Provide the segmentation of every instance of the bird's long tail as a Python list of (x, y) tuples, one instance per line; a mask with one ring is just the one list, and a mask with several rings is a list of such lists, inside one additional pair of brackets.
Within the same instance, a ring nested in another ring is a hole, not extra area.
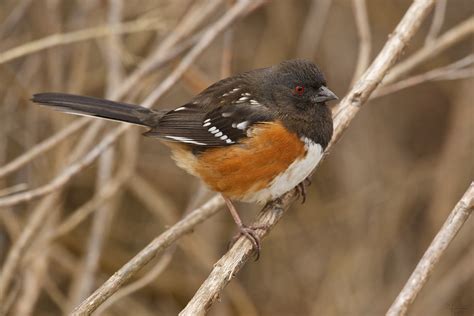
[(157, 126), (159, 120), (162, 116), (162, 112), (151, 110), (140, 106), (119, 102), (112, 101), (98, 98), (60, 93), (39, 93), (32, 96), (33, 102), (51, 107), (56, 110), (79, 115), (90, 116), (141, 125), (152, 127)]

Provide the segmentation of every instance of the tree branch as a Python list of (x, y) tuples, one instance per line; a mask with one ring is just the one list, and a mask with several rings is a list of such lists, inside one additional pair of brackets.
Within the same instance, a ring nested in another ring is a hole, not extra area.
[(474, 17), (472, 17), (460, 23), (456, 26), (447, 31), (442, 35), (437, 38), (435, 42), (430, 43), (430, 45), (426, 45), (422, 48), (392, 69), (389, 75), (384, 80), (384, 85), (393, 83), (413, 69), (431, 57), (436, 55), (464, 39), (465, 38), (474, 33)]
[(134, 276), (140, 269), (154, 258), (161, 254), (165, 249), (183, 235), (190, 232), (197, 225), (218, 212), (219, 208), (223, 206), (223, 201), (220, 196), (216, 196), (199, 208), (189, 214), (173, 226), (156, 238), (112, 276), (98, 289), (90, 296), (85, 300), (74, 310), (73, 315), (89, 315), (108, 298), (118, 290), (123, 284)]
[(407, 311), (426, 282), (435, 266), (445, 252), (451, 242), (471, 214), (474, 208), (474, 182), (471, 182), (470, 186), (450, 214), (425, 253), (396, 299), (387, 312), (386, 316), (394, 316), (405, 315)]
[(356, 82), (367, 68), (370, 62), (371, 48), (372, 47), (370, 25), (368, 17), (366, 1), (364, 0), (353, 0), (352, 2), (355, 19), (358, 33), (359, 40), (359, 44), (358, 59), (356, 65), (356, 69), (353, 75), (352, 83)]
[[(249, 0), (240, 0), (237, 4), (232, 7), (223, 17), (216, 22), (205, 32), (200, 40), (183, 59), (179, 65), (174, 70), (140, 105), (148, 108), (170, 88), (174, 85), (193, 62), (212, 42), (215, 38), (242, 14), (247, 13), (249, 8), (254, 8), (256, 3)], [(121, 136), (124, 132), (130, 128), (130, 125), (122, 125), (117, 127), (107, 134), (100, 143), (95, 146), (90, 152), (77, 162), (71, 165), (49, 183), (41, 187), (6, 197), (0, 199), (0, 208), (14, 205), (23, 202), (29, 201), (51, 193), (59, 189), (71, 180), (74, 175), (78, 173), (93, 162), (103, 152)], [(121, 86), (128, 87), (130, 80), (130, 76)], [(264, 1), (258, 1), (261, 5)], [(121, 92), (125, 90), (118, 90)]]

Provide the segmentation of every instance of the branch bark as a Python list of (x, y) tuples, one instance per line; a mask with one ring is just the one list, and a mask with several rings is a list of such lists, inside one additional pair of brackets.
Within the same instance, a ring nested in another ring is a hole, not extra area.
[(384, 80), (384, 85), (393, 83), (405, 75), (423, 62), (431, 57), (436, 55), (474, 33), (474, 17), (471, 17), (452, 28), (437, 38), (435, 42), (426, 45), (408, 58), (396, 66)]
[[(325, 153), (326, 157), (328, 152), (341, 137), (343, 133), (362, 106), (367, 100), (399, 57), (411, 39), (434, 4), (434, 0), (415, 0), (410, 7), (381, 51), (372, 64), (355, 86), (340, 103), (335, 120), (335, 131), (333, 139)], [(252, 251), (252, 246), (249, 241), (240, 238), (228, 252), (214, 266), (213, 270), (181, 313), (180, 316), (191, 315), (202, 315), (208, 310), (219, 296), (223, 289), (243, 266), (250, 256)], [(295, 196), (295, 191), (291, 191), (279, 199), (271, 202), (263, 209), (254, 225), (268, 225), (268, 229), (259, 231), (259, 237), (263, 238), (279, 220), (290, 206)]]
[(396, 299), (387, 312), (386, 316), (399, 316), (406, 315), (408, 309), (414, 301), (416, 297), (428, 279), (435, 266), (445, 252), (451, 242), (471, 214), (474, 208), (474, 182), (472, 182), (468, 189), (452, 211), (423, 256), (417, 265), (415, 269)]
[[(244, 14), (248, 13), (248, 9), (253, 9), (265, 2), (261, 1), (240, 0), (220, 19), (216, 22), (206, 31), (198, 42), (183, 59), (170, 75), (140, 104), (148, 108), (170, 88), (174, 85), (194, 61), (212, 42), (216, 37), (239, 17)], [(107, 134), (100, 143), (95, 146), (90, 152), (77, 162), (71, 165), (59, 175), (50, 182), (38, 188), (6, 197), (0, 199), (0, 208), (5, 207), (32, 200), (51, 193), (58, 190), (71, 180), (73, 176), (89, 165), (112, 144), (127, 130), (130, 128), (130, 125), (122, 125), (117, 127)], [(122, 84), (118, 95), (113, 95), (112, 100), (128, 89), (130, 82), (134, 81), (135, 76), (131, 76)], [(148, 66), (147, 71), (152, 68), (153, 64)]]
[(166, 248), (183, 235), (190, 232), (195, 226), (218, 212), (219, 208), (224, 205), (221, 196), (216, 196), (199, 208), (192, 212), (162, 234), (156, 238), (146, 247), (141, 251), (112, 276), (98, 289), (90, 296), (85, 300), (74, 310), (73, 315), (89, 315), (100, 305), (120, 288), (123, 284), (134, 276), (140, 269), (154, 258), (161, 254)]
[(370, 25), (368, 15), (366, 1), (364, 0), (352, 0), (354, 15), (356, 23), (358, 34), (359, 40), (359, 44), (358, 59), (356, 65), (356, 69), (353, 75), (352, 83), (356, 82), (367, 68), (370, 62), (371, 49), (372, 45)]

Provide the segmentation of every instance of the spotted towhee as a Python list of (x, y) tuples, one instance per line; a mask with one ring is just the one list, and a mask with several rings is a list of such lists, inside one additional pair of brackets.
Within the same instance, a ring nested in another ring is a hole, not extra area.
[(199, 177), (213, 190), (221, 193), (242, 234), (250, 240), (258, 253), (260, 245), (254, 227), (244, 226), (231, 201), (265, 202), (278, 197), (302, 183), (316, 166), (332, 136), (333, 130), (331, 111), (324, 102), (337, 99), (336, 95), (326, 87), (325, 78), (315, 64), (305, 60), (289, 60), (268, 68), (257, 69), (218, 81), (193, 98), (190, 102), (172, 110), (153, 110), (130, 104), (83, 96), (55, 93), (40, 93), (33, 96), (32, 101), (69, 113), (99, 117), (146, 126), (150, 128), (144, 135), (158, 138), (171, 148), (178, 165), (194, 175)]

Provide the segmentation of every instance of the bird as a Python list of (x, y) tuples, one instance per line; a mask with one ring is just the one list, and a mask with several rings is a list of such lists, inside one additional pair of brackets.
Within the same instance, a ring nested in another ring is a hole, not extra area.
[(305, 198), (305, 181), (319, 162), (332, 137), (333, 125), (331, 110), (326, 102), (338, 99), (336, 94), (329, 89), (322, 71), (311, 61), (303, 59), (284, 60), (273, 66), (251, 70), (221, 80), (211, 85), (186, 103), (176, 108), (165, 110), (155, 110), (132, 104), (86, 96), (51, 92), (34, 94), (31, 101), (67, 113), (89, 116), (145, 126), (149, 129), (143, 135), (157, 138), (171, 149), (172, 155), (178, 166), (200, 179), (211, 189), (221, 194), (239, 230), (238, 236), (244, 235), (252, 244), (258, 258), (260, 251), (260, 240), (255, 230), (263, 228), (244, 225), (232, 201), (256, 203), (265, 203), (281, 196), (292, 189), (300, 187)]

